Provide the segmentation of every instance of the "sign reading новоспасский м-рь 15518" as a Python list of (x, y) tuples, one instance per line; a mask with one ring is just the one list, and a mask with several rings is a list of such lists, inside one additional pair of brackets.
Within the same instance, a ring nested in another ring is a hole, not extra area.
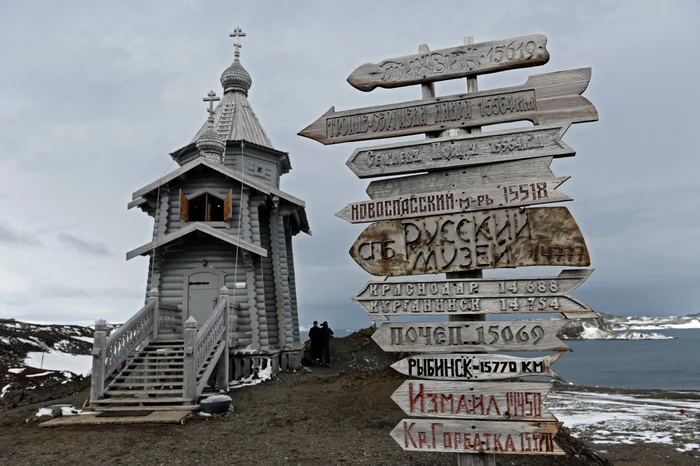
[(332, 108), (298, 134), (328, 144), (402, 136), (472, 126), (479, 126), (516, 121), (529, 120), (536, 124), (574, 123), (598, 120), (597, 110), (587, 99), (581, 96), (590, 81), (590, 67), (531, 76), (525, 84), (521, 86), (413, 101), (397, 104), (369, 107), (338, 112)]
[(583, 237), (569, 210), (563, 207), (545, 207), (521, 209), (505, 209), (411, 219), (386, 221), (373, 223), (362, 232), (350, 249), (350, 255), (366, 271), (375, 276), (397, 276), (523, 266), (590, 266), (589, 254)]
[(549, 54), (546, 49), (546, 36), (537, 34), (508, 39), (460, 46), (432, 51), (384, 60), (377, 64), (367, 63), (355, 69), (346, 80), (354, 87), (366, 92), (378, 87), (389, 88), (458, 78), (496, 72), (511, 69), (543, 65), (549, 60)]

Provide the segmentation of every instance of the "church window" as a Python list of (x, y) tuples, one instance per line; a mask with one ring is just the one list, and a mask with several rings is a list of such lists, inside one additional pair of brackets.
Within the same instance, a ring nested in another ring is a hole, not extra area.
[(232, 190), (229, 190), (227, 196), (223, 199), (209, 192), (205, 192), (192, 198), (189, 198), (180, 190), (180, 219), (186, 222), (213, 222), (229, 220), (232, 216)]

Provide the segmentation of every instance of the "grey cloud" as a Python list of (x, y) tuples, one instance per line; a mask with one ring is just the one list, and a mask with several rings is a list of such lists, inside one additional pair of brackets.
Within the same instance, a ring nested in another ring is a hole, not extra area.
[(37, 247), (42, 246), (42, 242), (35, 234), (27, 232), (21, 232), (15, 229), (11, 225), (5, 224), (0, 224), (0, 244), (3, 244), (15, 246), (22, 246)]
[(98, 242), (94, 242), (82, 239), (67, 233), (62, 233), (58, 235), (58, 239), (76, 250), (89, 255), (100, 256), (110, 256), (111, 254), (106, 244)]

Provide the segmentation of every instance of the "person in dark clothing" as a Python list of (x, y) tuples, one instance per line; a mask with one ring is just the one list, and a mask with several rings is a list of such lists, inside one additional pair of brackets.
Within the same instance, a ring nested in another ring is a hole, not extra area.
[(320, 362), (322, 356), (321, 337), (320, 333), (322, 329), (318, 327), (318, 322), (314, 320), (313, 326), (309, 331), (309, 338), (311, 342), (310, 347), (310, 357), (313, 362)]
[(328, 324), (325, 320), (321, 325), (320, 332), (320, 340), (322, 352), (322, 363), (325, 365), (330, 366), (330, 356), (329, 345), (330, 339), (333, 335), (333, 331), (329, 328)]

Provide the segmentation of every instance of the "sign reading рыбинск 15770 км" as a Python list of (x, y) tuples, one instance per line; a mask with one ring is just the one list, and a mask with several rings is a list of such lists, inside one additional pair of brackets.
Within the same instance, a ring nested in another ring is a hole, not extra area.
[(384, 60), (377, 64), (367, 63), (354, 70), (347, 79), (352, 86), (363, 91), (370, 91), (377, 87), (390, 88), (490, 73), (511, 69), (543, 65), (550, 59), (546, 46), (546, 36), (538, 34), (508, 39), (460, 46)]
[(350, 255), (366, 271), (375, 276), (397, 276), (523, 266), (590, 266), (589, 254), (583, 237), (575, 221), (568, 210), (564, 206), (521, 209), (505, 209), (411, 219), (386, 221), (373, 223), (362, 232), (350, 249)]
[(598, 120), (597, 111), (589, 101), (580, 95), (586, 88), (590, 80), (590, 67), (531, 76), (524, 85), (515, 87), (413, 101), (397, 104), (369, 107), (338, 112), (332, 107), (322, 117), (297, 134), (328, 144), (402, 136), (470, 126), (479, 126), (525, 120), (538, 124), (574, 123)]
[[(530, 376), (546, 376), (561, 380), (561, 376), (550, 367), (563, 353), (556, 354), (540, 357), (529, 358), (501, 355), (503, 354), (461, 354), (457, 353), (412, 355), (394, 363), (391, 367), (401, 373), (410, 377), (417, 377), (430, 380), (499, 380)], [(493, 333), (499, 329), (491, 329)]]

